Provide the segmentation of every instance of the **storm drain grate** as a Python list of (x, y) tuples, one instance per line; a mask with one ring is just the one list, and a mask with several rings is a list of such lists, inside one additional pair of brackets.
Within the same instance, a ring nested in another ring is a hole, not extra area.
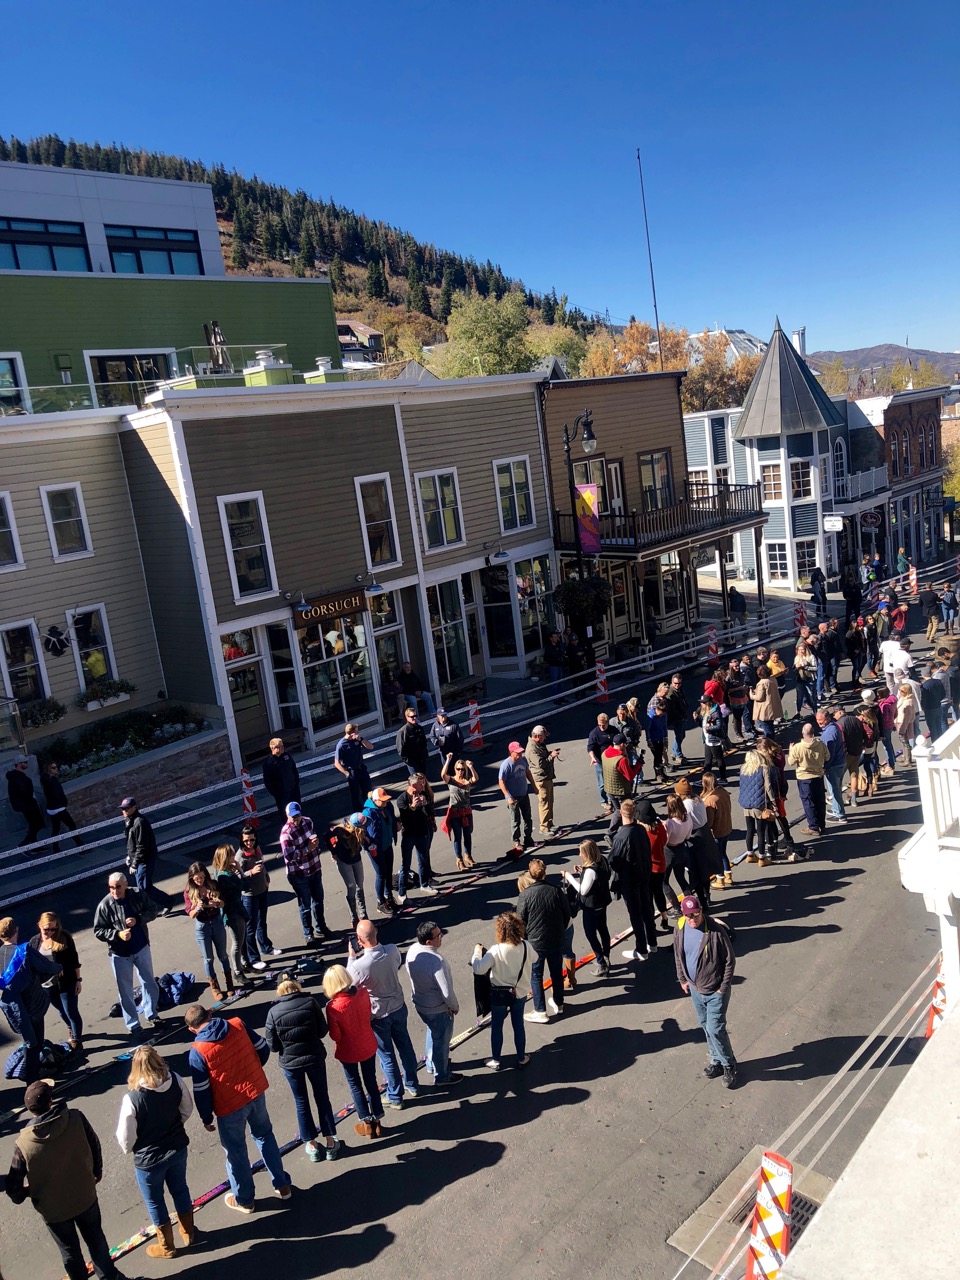
[[(813, 1217), (819, 1207), (818, 1203), (795, 1190), (791, 1202), (791, 1244), (795, 1243)], [(727, 1219), (735, 1226), (739, 1227), (745, 1224), (751, 1216), (756, 1202), (756, 1189), (750, 1189), (740, 1200)]]

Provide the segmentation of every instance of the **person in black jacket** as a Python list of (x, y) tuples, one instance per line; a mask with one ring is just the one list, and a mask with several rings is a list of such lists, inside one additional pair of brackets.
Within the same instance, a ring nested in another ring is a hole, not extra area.
[(623, 951), (623, 956), (629, 960), (646, 961), (648, 954), (656, 953), (658, 947), (651, 889), (651, 852), (649, 839), (646, 829), (635, 821), (635, 801), (627, 799), (622, 802), (620, 810), (621, 825), (613, 837), (609, 863), (615, 882), (612, 889), (623, 899), (634, 934), (634, 947)]
[(565, 874), (565, 881), (578, 893), (581, 904), (583, 928), (595, 955), (595, 964), (591, 972), (595, 976), (606, 976), (609, 971), (610, 936), (607, 924), (607, 909), (611, 900), (610, 883), (610, 869), (603, 855), (594, 841), (588, 839), (581, 842), (579, 849), (580, 865)]
[(548, 967), (552, 984), (550, 1011), (555, 1014), (562, 1014), (564, 1001), (563, 962), (565, 934), (571, 918), (570, 907), (564, 890), (558, 886), (546, 883), (546, 866), (540, 858), (532, 858), (528, 864), (528, 873), (534, 882), (521, 892), (516, 909), (525, 926), (526, 938), (537, 954), (530, 969), (534, 1011), (525, 1015), (527, 1021), (545, 1023), (549, 1020), (543, 985), (544, 965)]
[(80, 972), (81, 964), (73, 937), (62, 925), (58, 916), (50, 911), (41, 914), (38, 923), (39, 932), (30, 940), (30, 947), (60, 966), (62, 971), (49, 988), (50, 1000), (69, 1029), (69, 1043), (72, 1050), (82, 1049), (83, 1022), (78, 1003), (82, 984)]
[(465, 752), (465, 742), (462, 730), (455, 722), (449, 719), (443, 707), (437, 709), (435, 722), (431, 727), (429, 739), (437, 747), (442, 761), (451, 753), (455, 760), (459, 760)]
[(9, 916), (0, 921), (0, 974), (4, 975), (5, 984), (0, 991), (0, 1005), (14, 1035), (22, 1038), (25, 1050), (23, 1079), (28, 1085), (40, 1078), (40, 1055), (44, 1040), (44, 1019), (49, 1003), (49, 993), (43, 984), (62, 972), (60, 963), (26, 944), (20, 945), (17, 922)]
[(429, 760), (429, 743), (425, 732), (418, 722), (416, 710), (408, 707), (404, 715), (404, 724), (397, 733), (395, 745), (398, 755), (406, 767), (409, 776), (419, 773), (426, 774)]
[(705, 1034), (711, 1058), (703, 1073), (708, 1079), (723, 1075), (725, 1087), (736, 1087), (737, 1064), (726, 1028), (726, 1015), (735, 968), (735, 956), (730, 933), (724, 924), (707, 917), (697, 896), (687, 895), (682, 899), (673, 941), (677, 978), (684, 992), (690, 995), (699, 1023)]
[(39, 832), (45, 825), (44, 818), (35, 796), (33, 783), (28, 774), (29, 762), (25, 757), (15, 760), (14, 768), (6, 773), (9, 803), (13, 811), (22, 815), (27, 823), (27, 832), (20, 844), (22, 846), (32, 844), (37, 838)]
[(156, 902), (160, 916), (169, 915), (173, 908), (173, 900), (153, 883), (155, 865), (158, 855), (157, 841), (151, 823), (139, 810), (137, 800), (130, 795), (121, 801), (120, 808), (124, 819), (127, 848), (126, 865), (138, 889)]
[[(268, 1013), (265, 1026), (265, 1038), (271, 1050), (279, 1055), (280, 1065), (294, 1098), (300, 1138), (310, 1161), (334, 1160), (343, 1145), (336, 1137), (336, 1128), (328, 1091), (325, 1070), (326, 1051), (321, 1041), (329, 1034), (326, 1019), (317, 999), (304, 991), (296, 980), (285, 977), (277, 988), (278, 999)], [(309, 1083), (318, 1109), (319, 1125), (314, 1121), (307, 1088)], [(322, 1154), (317, 1139), (322, 1133), (325, 1143)]]
[[(41, 776), (41, 787), (44, 795), (47, 815), (50, 820), (51, 836), (57, 836), (62, 829), (76, 832), (77, 824), (67, 809), (67, 798), (59, 775), (57, 762), (51, 761), (45, 766)], [(74, 835), (73, 840), (77, 847), (83, 847), (84, 841), (80, 836)], [(59, 842), (50, 846), (52, 852), (60, 852)]]
[(407, 788), (398, 798), (397, 813), (401, 836), (401, 869), (398, 875), (397, 898), (401, 904), (405, 901), (412, 854), (417, 852), (420, 887), (425, 894), (435, 895), (440, 891), (433, 883), (433, 875), (430, 862), (430, 842), (436, 827), (434, 807), (426, 792), (425, 779), (419, 774), (409, 777)]
[(285, 820), (286, 805), (291, 802), (301, 803), (301, 793), (299, 776), (296, 762), (286, 749), (282, 738), (274, 737), (269, 742), (270, 755), (264, 762), (262, 769), (262, 776), (265, 789), (270, 793), (276, 803), (277, 811)]

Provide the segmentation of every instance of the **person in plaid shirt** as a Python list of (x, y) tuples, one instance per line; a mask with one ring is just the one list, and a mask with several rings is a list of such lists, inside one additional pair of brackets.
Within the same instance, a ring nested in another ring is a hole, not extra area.
[[(280, 843), (288, 880), (296, 895), (306, 945), (316, 945), (320, 940), (333, 938), (324, 918), (324, 897), (321, 866), (321, 847), (311, 819), (304, 816), (299, 803), (291, 802), (286, 807), (287, 820), (280, 833)], [(311, 928), (311, 904), (316, 927)]]

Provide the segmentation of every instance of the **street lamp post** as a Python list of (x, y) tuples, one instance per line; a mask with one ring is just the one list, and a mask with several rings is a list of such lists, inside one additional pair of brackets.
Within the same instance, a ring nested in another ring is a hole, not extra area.
[(563, 427), (563, 437), (572, 517), (574, 521), (574, 531), (579, 581), (584, 581), (584, 563), (580, 528), (576, 508), (576, 488), (574, 476), (574, 466), (571, 455), (571, 444), (580, 436), (582, 449), (587, 456), (591, 455), (596, 451), (597, 445), (592, 426), (592, 417), (589, 409), (585, 409), (583, 413), (576, 418), (571, 433), (566, 422)]

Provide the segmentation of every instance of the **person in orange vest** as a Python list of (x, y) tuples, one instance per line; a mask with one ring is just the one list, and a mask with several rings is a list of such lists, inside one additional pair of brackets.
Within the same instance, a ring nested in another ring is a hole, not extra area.
[(201, 1004), (193, 1004), (185, 1012), (185, 1022), (195, 1039), (189, 1055), (196, 1109), (205, 1127), (210, 1132), (217, 1128), (226, 1157), (226, 1168), (232, 1191), (224, 1197), (227, 1207), (244, 1214), (253, 1214), (255, 1207), (254, 1181), (246, 1143), (246, 1132), (248, 1125), (280, 1200), (289, 1200), (292, 1194), (290, 1175), (284, 1169), (264, 1097), (268, 1083), (263, 1067), (270, 1053), (266, 1040), (248, 1028), (242, 1019), (214, 1017)]

